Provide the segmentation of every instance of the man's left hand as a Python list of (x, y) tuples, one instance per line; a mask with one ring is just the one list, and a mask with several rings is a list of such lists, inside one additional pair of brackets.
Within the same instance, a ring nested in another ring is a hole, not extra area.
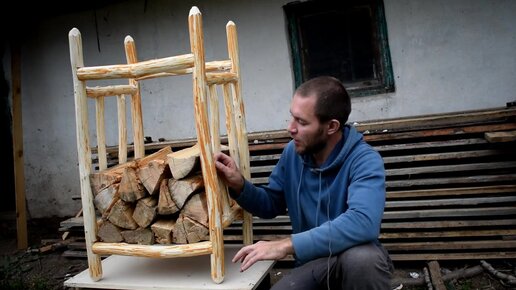
[(250, 267), (258, 261), (265, 260), (278, 260), (283, 258), (290, 254), (294, 254), (291, 238), (287, 238), (282, 240), (274, 241), (260, 241), (252, 245), (246, 246), (239, 250), (232, 260), (233, 263), (239, 261), (242, 263), (241, 267), (241, 271), (244, 271)]

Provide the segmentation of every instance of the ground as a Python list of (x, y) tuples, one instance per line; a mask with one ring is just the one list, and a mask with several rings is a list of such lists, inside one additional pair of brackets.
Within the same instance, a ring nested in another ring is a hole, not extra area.
[[(1, 222), (0, 235), (0, 289), (68, 289), (62, 285), (66, 279), (79, 273), (87, 268), (87, 261), (83, 258), (68, 258), (62, 256), (63, 249), (52, 250), (45, 253), (39, 253), (34, 250), (42, 246), (41, 242), (50, 239), (57, 240), (63, 235), (58, 231), (60, 222), (64, 218), (51, 218), (49, 219), (33, 219), (28, 222), (29, 244), (29, 251), (20, 251), (16, 249), (16, 231), (12, 224)], [(499, 279), (492, 276), (485, 271), (472, 277), (452, 280), (445, 283), (447, 290), (497, 290), (516, 289), (501, 283)], [(423, 263), (412, 263), (410, 264), (396, 264), (395, 279), (405, 278), (411, 281), (411, 275), (418, 275), (423, 278), (423, 268), (427, 265)], [(505, 274), (514, 275), (516, 261), (491, 261), (492, 265), (498, 270)], [(453, 271), (461, 268), (477, 266), (480, 261), (471, 261), (467, 262), (440, 263), (441, 269), (445, 271)], [(290, 270), (289, 264), (277, 263), (270, 276), (270, 283), (274, 283)], [(400, 288), (398, 283), (392, 288), (412, 290), (421, 289), (428, 289), (427, 285), (415, 286), (404, 285)], [(262, 289), (268, 289), (267, 284)]]

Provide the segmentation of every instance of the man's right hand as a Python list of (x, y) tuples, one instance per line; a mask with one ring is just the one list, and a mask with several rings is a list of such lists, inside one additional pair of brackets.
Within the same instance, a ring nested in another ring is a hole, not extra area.
[(244, 179), (237, 166), (233, 158), (223, 153), (219, 152), (215, 154), (215, 165), (218, 172), (220, 176), (229, 188), (231, 188), (236, 194), (240, 194), (244, 186)]

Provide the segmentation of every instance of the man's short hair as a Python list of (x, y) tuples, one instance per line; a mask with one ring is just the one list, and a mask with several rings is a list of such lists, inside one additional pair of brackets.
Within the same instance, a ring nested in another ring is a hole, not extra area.
[(320, 76), (311, 79), (303, 83), (296, 89), (295, 94), (305, 97), (315, 96), (317, 99), (315, 107), (315, 114), (321, 123), (334, 119), (339, 120), (342, 129), (347, 121), (351, 111), (351, 100), (344, 86), (337, 78), (329, 76)]

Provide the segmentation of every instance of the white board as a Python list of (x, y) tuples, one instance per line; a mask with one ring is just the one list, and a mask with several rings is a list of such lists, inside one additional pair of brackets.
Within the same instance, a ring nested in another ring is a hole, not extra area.
[(183, 290), (194, 289), (220, 289), (251, 290), (256, 288), (274, 265), (275, 261), (260, 261), (244, 272), (240, 272), (240, 263), (232, 263), (231, 259), (242, 245), (225, 245), (225, 278), (221, 284), (216, 284), (211, 280), (210, 255), (181, 258), (161, 259), (127, 256), (110, 256), (102, 260), (103, 275), (102, 279), (96, 282), (91, 280), (88, 269), (65, 281), (64, 286), (68, 287), (102, 289), (179, 289)]

